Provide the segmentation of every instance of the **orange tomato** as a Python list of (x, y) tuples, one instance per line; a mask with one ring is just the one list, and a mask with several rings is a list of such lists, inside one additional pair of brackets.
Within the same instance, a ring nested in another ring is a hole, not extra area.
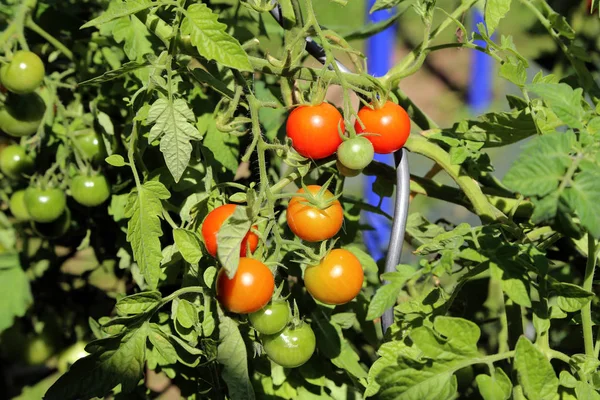
[(317, 265), (308, 267), (305, 271), (304, 276), (305, 287), (312, 296), (317, 300), (323, 303), (335, 305), (347, 303), (356, 297), (362, 288), (364, 273), (359, 260), (349, 251), (342, 249), (334, 249)]
[(360, 120), (364, 125), (364, 129), (358, 120), (355, 123), (355, 129), (357, 133), (367, 132), (373, 134), (365, 136), (373, 145), (375, 153), (384, 154), (391, 153), (400, 149), (406, 142), (409, 136), (411, 123), (410, 118), (404, 109), (400, 106), (388, 100), (381, 108), (375, 109), (365, 106), (357, 113)]
[(245, 314), (255, 312), (264, 307), (270, 300), (272, 296), (274, 288), (274, 279), (273, 275), (267, 266), (258, 260), (242, 257), (240, 260), (236, 273), (232, 279), (229, 279), (224, 269), (220, 270), (217, 277), (217, 297), (223, 307), (232, 312), (241, 314)]
[[(322, 209), (312, 205), (305, 199), (301, 197), (293, 197), (290, 202), (287, 208), (287, 221), (288, 225), (294, 234), (304, 240), (311, 242), (323, 241), (336, 235), (341, 228), (343, 223), (343, 210), (339, 201), (335, 200), (329, 207)], [(316, 194), (322, 187), (314, 184), (307, 187), (310, 193)], [(323, 198), (325, 200), (330, 199), (335, 196), (328, 190), (325, 190)], [(304, 189), (300, 188), (296, 193), (304, 193)]]
[[(216, 257), (217, 253), (217, 235), (221, 227), (227, 218), (228, 218), (234, 213), (236, 205), (234, 204), (227, 204), (216, 208), (207, 215), (203, 222), (201, 230), (205, 245), (208, 251), (212, 256)], [(240, 254), (242, 257), (247, 255), (247, 251), (249, 247), (251, 254), (256, 250), (258, 243), (258, 236), (255, 234), (249, 231), (244, 238), (241, 244)]]
[(338, 124), (343, 133), (345, 129), (342, 115), (334, 106), (328, 103), (322, 103), (314, 106), (301, 106), (294, 109), (289, 116), (286, 125), (286, 130), (287, 136), (291, 138), (293, 148), (304, 157), (316, 160), (328, 157), (335, 153), (342, 140), (338, 132)]

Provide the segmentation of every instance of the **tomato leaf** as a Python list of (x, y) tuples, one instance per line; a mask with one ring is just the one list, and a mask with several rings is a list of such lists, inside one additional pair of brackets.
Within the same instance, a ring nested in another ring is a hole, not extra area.
[(244, 71), (252, 71), (252, 66), (249, 61), (246, 53), (238, 41), (226, 32), (226, 25), (218, 21), (218, 16), (211, 11), (205, 4), (192, 4), (188, 8), (181, 26), (181, 31), (184, 35), (189, 34), (192, 43), (197, 49), (202, 56), (209, 60), (214, 60), (222, 65)]
[(152, 345), (146, 352), (146, 356), (149, 369), (156, 369), (156, 365), (161, 365), (161, 366), (173, 364), (178, 360), (177, 352), (169, 338), (160, 328), (158, 324), (150, 324), (150, 328), (148, 331), (148, 337), (149, 341)]
[(487, 31), (488, 35), (492, 35), (496, 29), (501, 19), (503, 19), (510, 9), (511, 4), (511, 0), (486, 0), (485, 4), (484, 17), (486, 23)]
[(205, 148), (209, 150), (210, 154), (205, 154), (208, 163), (212, 164), (216, 162), (230, 172), (235, 173), (239, 164), (238, 155), (239, 157), (239, 139), (235, 136), (219, 131), (216, 127), (214, 117), (210, 114), (203, 114), (198, 120), (198, 127), (205, 130), (205, 134), (202, 143)]
[(122, 298), (117, 302), (116, 307), (117, 312), (120, 316), (140, 314), (150, 310), (158, 306), (162, 298), (160, 291), (150, 291), (138, 293)]
[(21, 267), (19, 257), (17, 253), (7, 252), (0, 255), (0, 304), (3, 304), (0, 308), (0, 333), (12, 325), (15, 317), (23, 317), (33, 301), (29, 280), (25, 272)]
[(223, 373), (223, 378), (228, 387), (230, 397), (236, 399), (244, 399), (251, 400), (255, 399), (255, 394), (249, 376), (247, 355), (244, 341), (239, 331), (238, 326), (234, 320), (221, 314), (219, 325), (219, 339), (220, 343), (218, 347), (217, 361), (224, 366)]
[(137, 62), (139, 61), (131, 61), (124, 64), (119, 68), (109, 71), (101, 75), (96, 77), (79, 83), (80, 86), (85, 85), (90, 85), (104, 83), (124, 76), (131, 72), (139, 69), (144, 68), (150, 65), (150, 61)]
[(564, 83), (556, 84), (544, 83), (526, 84), (526, 89), (539, 95), (544, 101), (556, 114), (563, 122), (571, 128), (583, 129), (582, 121), (585, 112), (582, 105), (583, 97), (583, 89), (579, 88), (575, 89)]
[(378, 288), (369, 305), (366, 319), (373, 320), (381, 316), (388, 309), (394, 306), (403, 287), (407, 280), (413, 276), (416, 270), (412, 265), (401, 265), (397, 267), (397, 271), (386, 274), (386, 278), (390, 282)]
[(160, 98), (153, 103), (150, 109), (147, 117), (147, 121), (154, 124), (150, 131), (148, 141), (152, 142), (160, 138), (160, 149), (163, 154), (168, 168), (176, 183), (180, 180), (189, 163), (192, 149), (191, 140), (200, 140), (201, 136), (196, 128), (191, 122), (196, 120), (194, 114), (185, 100), (181, 99), (176, 99), (172, 102), (165, 98)]
[(143, 377), (144, 365), (146, 358), (146, 345), (149, 329), (149, 324), (145, 322), (137, 328), (131, 329), (124, 336), (98, 340), (87, 346), (85, 350), (94, 350), (92, 354), (79, 360), (49, 389), (44, 398), (46, 400), (76, 400), (82, 398), (104, 397), (111, 389), (120, 384), (124, 393), (130, 392), (137, 387), (139, 380)]
[(217, 234), (217, 255), (220, 262), (224, 267), (228, 277), (232, 278), (237, 270), (239, 264), (241, 244), (245, 236), (251, 228), (251, 222), (248, 217), (245, 206), (238, 206), (230, 217), (226, 219), (220, 228)]
[(182, 229), (176, 229), (172, 231), (175, 243), (178, 249), (181, 253), (184, 259), (189, 263), (193, 264), (197, 264), (200, 260), (202, 256), (201, 246), (199, 237), (193, 232), (188, 230)]
[(162, 257), (161, 247), (159, 238), (162, 234), (159, 217), (162, 213), (162, 207), (161, 200), (170, 198), (170, 194), (161, 182), (149, 181), (130, 193), (125, 210), (125, 214), (129, 219), (127, 231), (127, 241), (131, 243), (135, 259), (150, 289), (156, 289), (161, 271), (160, 264)]
[(481, 374), (476, 376), (476, 380), (480, 393), (484, 400), (507, 400), (510, 398), (512, 391), (512, 383), (510, 379), (502, 369), (496, 367), (492, 376)]
[(518, 373), (518, 378), (524, 392), (528, 399), (532, 400), (553, 399), (558, 390), (558, 379), (550, 362), (542, 352), (525, 337), (521, 336), (518, 341), (515, 350), (514, 365)]
[(127, 0), (125, 1), (120, 1), (112, 2), (108, 9), (98, 17), (81, 26), (81, 29), (102, 25), (113, 20), (134, 14), (157, 5), (159, 4), (150, 0)]
[(589, 230), (595, 238), (600, 238), (600, 204), (598, 201), (600, 194), (600, 187), (598, 184), (600, 177), (600, 168), (595, 165), (590, 163), (586, 163), (582, 171), (575, 176), (569, 188), (565, 189), (564, 196), (567, 202), (574, 212), (578, 215), (582, 225)]

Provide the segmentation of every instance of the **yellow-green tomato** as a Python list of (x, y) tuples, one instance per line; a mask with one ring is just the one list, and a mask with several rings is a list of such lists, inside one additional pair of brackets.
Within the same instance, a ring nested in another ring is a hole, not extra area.
[(12, 214), (17, 220), (22, 221), (29, 221), (30, 217), (29, 213), (25, 204), (24, 195), (25, 197), (25, 190), (19, 190), (14, 193), (10, 198), (9, 208)]
[(295, 368), (300, 366), (307, 362), (313, 354), (316, 347), (316, 339), (312, 328), (306, 323), (302, 323), (297, 326), (290, 325), (277, 334), (261, 336), (264, 349), (268, 357), (274, 362), (285, 368)]
[(18, 145), (9, 145), (0, 151), (0, 171), (6, 176), (13, 179), (17, 179), (32, 172), (34, 164), (32, 159), (26, 152), (24, 148)]
[(290, 317), (290, 310), (287, 302), (283, 301), (276, 301), (249, 315), (249, 319), (252, 325), (260, 334), (269, 335), (274, 334), (283, 330), (289, 321)]
[(45, 68), (43, 63), (39, 56), (30, 51), (17, 51), (13, 56), (10, 63), (3, 65), (0, 71), (0, 79), (3, 85), (10, 91), (14, 93), (21, 94), (31, 93), (40, 86), (43, 81), (45, 74)]

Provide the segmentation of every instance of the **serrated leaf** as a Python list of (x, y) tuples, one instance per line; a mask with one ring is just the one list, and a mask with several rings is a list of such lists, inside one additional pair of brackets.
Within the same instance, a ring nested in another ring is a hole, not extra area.
[(226, 25), (218, 21), (218, 16), (214, 13), (204, 4), (192, 4), (188, 8), (182, 23), (181, 28), (182, 34), (189, 34), (192, 43), (197, 49), (201, 56), (209, 60), (213, 60), (225, 66), (243, 71), (252, 71), (252, 66), (245, 51), (237, 40), (226, 32)]
[(519, 381), (525, 394), (529, 400), (542, 400), (553, 399), (558, 390), (558, 379), (550, 362), (539, 349), (523, 336), (521, 336), (518, 341), (515, 350), (514, 364), (517, 370)]
[(222, 374), (223, 379), (226, 383), (229, 390), (229, 396), (234, 399), (244, 399), (251, 400), (255, 399), (255, 394), (249, 376), (247, 356), (245, 344), (235, 321), (229, 317), (221, 316), (219, 326), (219, 343), (217, 355), (217, 361), (224, 366)]
[(557, 301), (557, 306), (565, 312), (575, 312), (580, 310), (593, 299), (594, 294), (585, 290), (579, 286), (564, 282), (553, 281), (551, 284), (551, 288), (556, 294), (558, 296)]
[(134, 14), (157, 5), (158, 4), (150, 0), (127, 0), (120, 2), (122, 1), (113, 2), (114, 5), (112, 6), (98, 17), (84, 24), (80, 29), (83, 29), (104, 24), (113, 20)]
[(198, 313), (195, 306), (191, 303), (185, 299), (181, 299), (178, 306), (177, 311), (177, 321), (185, 328), (191, 328), (195, 326), (198, 321)]
[(201, 246), (199, 237), (193, 232), (188, 230), (182, 229), (174, 229), (173, 232), (174, 241), (183, 257), (187, 262), (193, 264), (197, 264), (200, 260), (202, 256)]
[(124, 64), (120, 67), (116, 69), (107, 72), (101, 75), (96, 77), (79, 83), (79, 86), (97, 84), (108, 82), (115, 79), (119, 78), (139, 69), (144, 68), (150, 65), (149, 61), (140, 62), (136, 61), (131, 61)]
[(248, 217), (245, 207), (241, 206), (237, 206), (231, 216), (227, 218), (221, 226), (217, 234), (217, 256), (230, 279), (234, 276), (239, 264), (240, 256), (241, 243), (251, 227), (251, 222)]
[(134, 15), (117, 19), (110, 30), (110, 31), (117, 43), (123, 43), (123, 49), (130, 61), (142, 61), (144, 55), (154, 53), (152, 46), (152, 44), (149, 39), (150, 35), (145, 25)]
[(219, 131), (216, 127), (214, 117), (210, 114), (204, 114), (198, 121), (198, 126), (202, 125), (206, 132), (202, 143), (204, 147), (210, 151), (209, 157), (214, 158), (214, 161), (230, 172), (235, 173), (239, 165), (238, 155), (239, 157), (239, 139), (235, 136)]
[(130, 194), (125, 209), (125, 216), (129, 218), (127, 233), (127, 241), (131, 243), (134, 257), (150, 289), (156, 289), (161, 271), (160, 266), (162, 258), (160, 239), (162, 232), (159, 216), (163, 214), (161, 200), (168, 199), (171, 195), (162, 183), (155, 181), (148, 181)]
[(500, 76), (508, 80), (518, 86), (521, 87), (526, 84), (527, 80), (527, 67), (524, 62), (520, 59), (516, 57), (508, 57), (507, 61), (502, 64), (499, 71)]
[(168, 168), (176, 183), (180, 180), (189, 163), (192, 148), (190, 140), (200, 140), (201, 136), (196, 128), (191, 122), (196, 120), (194, 114), (185, 100), (181, 99), (176, 99), (172, 102), (165, 98), (160, 98), (153, 103), (150, 109), (147, 117), (147, 121), (154, 124), (150, 131), (148, 141), (151, 142), (161, 138), (160, 149), (163, 154)]
[(567, 125), (572, 128), (582, 129), (583, 125), (582, 121), (585, 112), (582, 105), (583, 95), (583, 89), (579, 88), (575, 89), (564, 83), (556, 84), (540, 83), (526, 85), (527, 90), (539, 95), (561, 120)]
[(557, 189), (559, 184), (571, 162), (569, 154), (576, 139), (572, 132), (562, 133), (557, 132), (534, 138), (526, 145), (518, 159), (512, 166), (504, 177), (504, 183), (510, 188), (526, 196), (544, 196)]
[(18, 253), (7, 252), (0, 255), (0, 332), (1, 332), (13, 325), (14, 318), (24, 316), (27, 310), (33, 301), (29, 280), (25, 272), (21, 267)]
[(178, 361), (177, 353), (173, 345), (165, 333), (160, 330), (159, 326), (155, 324), (151, 324), (151, 328), (148, 333), (148, 338), (152, 346), (153, 359), (160, 365), (166, 365), (173, 364)]
[(414, 275), (415, 271), (414, 267), (406, 265), (404, 268), (399, 268), (398, 271), (386, 274), (386, 278), (390, 282), (378, 288), (375, 294), (369, 304), (366, 319), (371, 320), (378, 318), (388, 309), (395, 305), (400, 292), (402, 289), (406, 281)]
[(368, 13), (372, 13), (376, 11), (390, 8), (394, 7), (407, 0), (376, 0)]
[(494, 376), (482, 375), (478, 375), (476, 378), (477, 385), (479, 389), (480, 393), (484, 400), (509, 400), (512, 392), (512, 383), (504, 371), (496, 366)]
[(114, 337), (95, 341), (96, 345), (94, 353), (75, 362), (68, 371), (49, 389), (44, 398), (46, 400), (74, 400), (85, 398), (104, 397), (111, 389), (120, 384), (124, 393), (130, 392), (137, 387), (140, 380), (143, 376), (146, 346), (146, 342), (148, 335), (148, 323), (144, 322), (140, 327), (129, 332), (120, 340)]
[(495, 31), (501, 19), (503, 19), (510, 9), (511, 4), (511, 0), (486, 0), (485, 5), (484, 15), (484, 19), (486, 24), (487, 30), (488, 35), (491, 36)]
[(139, 314), (150, 310), (159, 305), (162, 299), (161, 293), (158, 291), (148, 291), (134, 294), (120, 299), (117, 303), (116, 306), (117, 313), (122, 316)]
[(578, 215), (582, 225), (596, 238), (600, 238), (600, 202), (598, 201), (600, 194), (600, 185), (598, 184), (600, 177), (600, 167), (593, 166), (589, 165), (575, 176), (570, 187), (565, 190), (563, 195), (567, 203), (574, 212)]

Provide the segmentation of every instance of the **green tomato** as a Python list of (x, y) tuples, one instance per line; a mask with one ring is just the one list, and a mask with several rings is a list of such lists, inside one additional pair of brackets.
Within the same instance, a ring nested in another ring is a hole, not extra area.
[(85, 350), (86, 343), (82, 341), (79, 341), (69, 347), (62, 352), (60, 354), (58, 358), (58, 370), (63, 373), (67, 371), (71, 365), (81, 358), (87, 356), (88, 354)]
[(71, 223), (71, 213), (69, 209), (65, 208), (64, 212), (55, 220), (51, 222), (47, 223), (42, 223), (33, 221), (31, 224), (34, 232), (39, 236), (43, 238), (50, 239), (55, 239), (60, 237), (67, 233), (70, 227)]
[(336, 166), (341, 175), (347, 177), (354, 177), (358, 175), (363, 171), (361, 170), (356, 170), (348, 168), (342, 164), (338, 159), (336, 162)]
[(298, 326), (288, 326), (280, 332), (276, 334), (263, 336), (262, 341), (264, 349), (268, 357), (274, 362), (285, 368), (294, 368), (302, 365), (308, 361), (314, 352), (316, 345), (316, 339), (312, 328), (306, 322)]
[(25, 193), (25, 203), (32, 220), (36, 222), (47, 223), (57, 220), (63, 213), (66, 207), (66, 196), (63, 190), (57, 188), (53, 188), (41, 189), (43, 188), (29, 187)]
[(76, 201), (80, 204), (89, 207), (93, 207), (103, 204), (110, 196), (110, 186), (105, 176), (100, 174), (93, 176), (84, 176), (82, 175), (76, 176), (72, 179), (70, 188), (71, 190), (71, 194)]
[(33, 160), (27, 154), (24, 148), (18, 145), (10, 145), (5, 147), (0, 154), (0, 171), (9, 178), (16, 179), (20, 178), (24, 174), (30, 174), (33, 170)]
[(281, 331), (288, 324), (290, 317), (290, 310), (287, 302), (282, 301), (278, 301), (267, 305), (260, 310), (253, 313), (249, 314), (249, 319), (252, 325), (260, 334), (271, 335)]
[(89, 160), (93, 161), (94, 163), (99, 164), (104, 160), (107, 154), (103, 139), (100, 134), (96, 133), (93, 129), (90, 128), (76, 135), (75, 138), (76, 145), (83, 154), (82, 155)]
[(19, 190), (14, 193), (11, 197), (9, 207), (11, 212), (16, 219), (20, 221), (28, 221), (30, 218), (30, 216), (24, 201), (25, 190)]
[(24, 95), (20, 95), (10, 94), (7, 99), (4, 105), (0, 110), (0, 129), (9, 135), (15, 137), (21, 137), (31, 135), (37, 132), (39, 126), (43, 118), (46, 108), (44, 101), (36, 92)]
[(341, 164), (350, 169), (357, 170), (361, 170), (370, 164), (374, 156), (374, 148), (371, 142), (366, 137), (359, 136), (345, 141), (337, 148), (337, 157)]
[(31, 93), (40, 86), (43, 81), (45, 73), (44, 65), (41, 59), (35, 53), (28, 51), (18, 51), (14, 54), (11, 63), (3, 65), (0, 71), (0, 79), (3, 85), (11, 92), (19, 94)]

